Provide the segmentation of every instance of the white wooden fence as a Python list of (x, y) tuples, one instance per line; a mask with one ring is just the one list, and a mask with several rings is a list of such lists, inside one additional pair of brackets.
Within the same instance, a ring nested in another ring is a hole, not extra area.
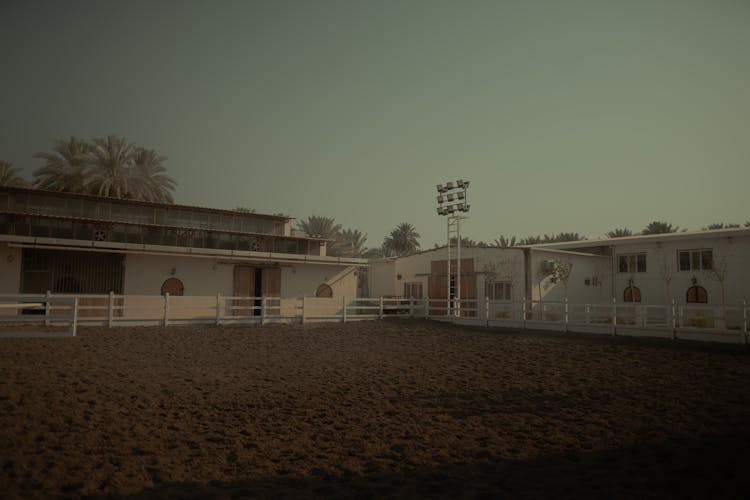
[(71, 333), (75, 334), (76, 324), (112, 326), (125, 325), (164, 325), (194, 323), (217, 324), (254, 324), (333, 321), (343, 322), (378, 319), (393, 316), (419, 317), (468, 325), (596, 333), (616, 335), (662, 337), (740, 343), (748, 344), (748, 318), (750, 310), (746, 301), (723, 308), (698, 304), (651, 304), (629, 303), (588, 304), (545, 301), (525, 301), (515, 302), (461, 299), (460, 310), (442, 299), (363, 298), (295, 298), (212, 296), (97, 295), (91, 294), (68, 295), (47, 293), (43, 295), (0, 295), (0, 315), (0, 323), (11, 324), (21, 323), (52, 324), (71, 323)]

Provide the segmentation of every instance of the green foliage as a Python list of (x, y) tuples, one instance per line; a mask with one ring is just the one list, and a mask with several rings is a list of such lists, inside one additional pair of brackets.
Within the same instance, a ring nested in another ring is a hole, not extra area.
[(421, 236), (417, 232), (414, 226), (405, 222), (400, 224), (384, 239), (383, 246), (384, 252), (391, 253), (396, 256), (402, 256), (412, 254), (419, 250), (420, 245), (417, 239)]
[(649, 223), (647, 227), (642, 230), (642, 235), (659, 234), (663, 234), (674, 233), (679, 230), (679, 226), (673, 226), (669, 223), (661, 221), (654, 221)]
[(739, 228), (740, 226), (739, 224), (725, 223), (714, 223), (702, 228), (704, 230), (716, 230), (720, 229)]
[(166, 157), (157, 154), (154, 150), (138, 147), (123, 138), (113, 135), (103, 138), (97, 138), (90, 142), (73, 137), (55, 142), (51, 153), (36, 153), (33, 157), (45, 160), (45, 164), (34, 172), (35, 186), (41, 189), (98, 195), (110, 197), (167, 203), (173, 203), (172, 193), (176, 186), (176, 181), (167, 175), (164, 164)]
[(0, 160), (0, 186), (15, 187), (29, 187), (30, 183), (24, 179), (19, 175), (20, 169), (15, 167), (9, 162), (4, 160)]
[(361, 231), (354, 229), (346, 229), (341, 232), (339, 238), (341, 252), (341, 256), (360, 258), (363, 257), (366, 250), (365, 245), (367, 238), (367, 234), (363, 234)]
[(514, 236), (507, 238), (503, 235), (502, 235), (494, 240), (494, 246), (504, 248), (512, 247), (516, 246), (516, 237)]
[(616, 238), (632, 236), (633, 234), (631, 230), (626, 228), (616, 228), (606, 234), (608, 238)]

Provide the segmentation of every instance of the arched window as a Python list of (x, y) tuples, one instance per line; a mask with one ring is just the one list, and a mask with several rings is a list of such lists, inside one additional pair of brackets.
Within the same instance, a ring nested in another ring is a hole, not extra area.
[(703, 287), (696, 285), (689, 287), (686, 294), (686, 303), (708, 303), (707, 295), (707, 291)]
[(316, 291), (316, 297), (323, 298), (331, 298), (333, 297), (333, 293), (332, 289), (329, 285), (324, 283), (319, 286)]
[(174, 278), (168, 278), (163, 284), (161, 288), (161, 295), (168, 293), (172, 296), (182, 296), (184, 293), (184, 288), (183, 284), (180, 279)]
[(633, 286), (629, 286), (625, 288), (623, 295), (623, 301), (627, 303), (637, 302), (641, 302), (641, 293), (638, 287)]

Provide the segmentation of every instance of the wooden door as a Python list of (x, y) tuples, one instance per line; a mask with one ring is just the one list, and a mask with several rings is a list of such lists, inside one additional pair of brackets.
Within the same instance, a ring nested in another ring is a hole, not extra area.
[[(253, 297), (255, 289), (255, 275), (256, 269), (252, 267), (240, 266), (236, 266), (234, 270), (234, 297)], [(252, 299), (235, 299), (233, 304), (235, 308), (232, 311), (232, 315), (243, 316), (250, 316), (255, 314), (252, 308), (254, 304)]]
[[(477, 315), (478, 305), (476, 301), (476, 277), (474, 271), (474, 263), (473, 259), (461, 259), (461, 299), (460, 303), (461, 307), (461, 316), (468, 316), (472, 317)], [(454, 272), (457, 272), (457, 262), (452, 260), (452, 267)]]
[(431, 267), (430, 276), (428, 282), (429, 312), (430, 315), (446, 315), (447, 279), (447, 269), (446, 260), (440, 261), (431, 261)]
[(281, 269), (277, 268), (266, 268), (262, 270), (262, 277), (261, 281), (262, 285), (262, 293), (263, 297), (272, 297), (272, 299), (266, 301), (266, 314), (273, 315), (280, 315), (280, 309), (281, 283)]
[(172, 296), (180, 296), (184, 295), (184, 288), (183, 284), (180, 279), (174, 278), (168, 278), (163, 284), (161, 288), (161, 295), (168, 293)]

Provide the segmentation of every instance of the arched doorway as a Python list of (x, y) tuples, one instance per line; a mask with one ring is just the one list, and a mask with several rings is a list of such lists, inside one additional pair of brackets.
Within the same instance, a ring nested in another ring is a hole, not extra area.
[(324, 283), (320, 285), (319, 286), (316, 291), (316, 297), (321, 298), (332, 298), (333, 296), (333, 292), (331, 287), (327, 284)]
[(182, 296), (184, 293), (184, 288), (183, 284), (180, 279), (174, 278), (169, 278), (165, 280), (161, 288), (161, 295), (165, 295), (167, 292), (171, 296)]
[(625, 288), (623, 295), (623, 301), (626, 303), (641, 302), (641, 293), (639, 288), (634, 286), (629, 286)]
[(686, 293), (686, 303), (707, 303), (707, 293), (706, 289), (697, 285), (689, 287)]

